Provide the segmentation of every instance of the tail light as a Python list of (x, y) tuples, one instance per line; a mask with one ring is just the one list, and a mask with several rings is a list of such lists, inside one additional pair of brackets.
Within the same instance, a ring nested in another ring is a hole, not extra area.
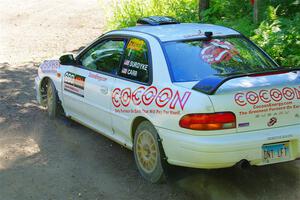
[(179, 122), (180, 127), (195, 130), (218, 130), (236, 128), (236, 117), (234, 113), (228, 112), (221, 112), (223, 113), (219, 113), (199, 114), (189, 114), (182, 117)]

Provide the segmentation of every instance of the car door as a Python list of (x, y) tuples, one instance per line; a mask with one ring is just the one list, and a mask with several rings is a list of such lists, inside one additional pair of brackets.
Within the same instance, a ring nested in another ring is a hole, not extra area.
[(86, 87), (85, 83), (87, 75), (87, 72), (83, 69), (79, 67), (76, 66), (66, 65), (61, 71), (63, 75), (62, 79), (62, 94), (63, 104), (64, 110), (67, 116), (70, 116), (76, 118), (76, 119), (80, 117), (85, 118), (85, 109), (86, 111), (85, 103)]
[(131, 122), (132, 118), (139, 114), (137, 113), (144, 108), (141, 102), (141, 92), (150, 86), (152, 81), (152, 69), (150, 63), (151, 63), (149, 53), (150, 55), (149, 47), (146, 41), (142, 39), (138, 38), (130, 38), (124, 52), (124, 57), (122, 61), (120, 71), (118, 72), (118, 76), (115, 83), (115, 87), (112, 94), (112, 121), (113, 127), (116, 133), (121, 137), (125, 139), (127, 143), (131, 143), (131, 134), (130, 136)]
[[(115, 79), (116, 74), (119, 69), (120, 61), (123, 55), (124, 47), (126, 43), (126, 39), (114, 38), (107, 38), (97, 42), (78, 56), (76, 59), (81, 67), (77, 68), (74, 73), (66, 73), (65, 80), (69, 76), (74, 76), (75, 78), (73, 85), (77, 82), (79, 95), (85, 100), (79, 101), (77, 105), (73, 103), (73, 115), (76, 115), (76, 118), (87, 125), (105, 134), (112, 134), (111, 109), (111, 92)], [(67, 85), (68, 81), (64, 80), (64, 89)]]

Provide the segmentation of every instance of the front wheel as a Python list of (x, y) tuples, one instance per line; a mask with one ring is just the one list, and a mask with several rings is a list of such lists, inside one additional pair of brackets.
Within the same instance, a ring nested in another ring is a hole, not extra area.
[(135, 133), (134, 142), (134, 156), (136, 164), (141, 175), (147, 180), (153, 183), (162, 183), (165, 179), (165, 175), (163, 167), (165, 164), (163, 158), (164, 154), (163, 153), (162, 145), (160, 144), (158, 135), (156, 130), (152, 124), (148, 121), (142, 121), (139, 125)]

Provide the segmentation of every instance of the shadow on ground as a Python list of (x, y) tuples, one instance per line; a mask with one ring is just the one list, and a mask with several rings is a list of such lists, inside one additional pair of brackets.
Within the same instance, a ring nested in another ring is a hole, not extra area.
[(28, 63), (23, 65), (11, 66), (7, 63), (1, 63), (0, 69), (0, 199), (100, 199), (229, 199), (300, 199), (300, 166), (299, 161), (263, 167), (252, 167), (246, 170), (234, 168), (215, 170), (201, 170), (171, 167), (169, 171), (169, 178), (167, 184), (155, 185), (145, 182), (139, 175), (135, 166), (132, 153), (128, 150), (87, 128), (61, 117), (55, 120), (49, 120), (44, 109), (39, 106), (35, 100), (34, 79), (37, 69), (37, 63)]
[(28, 63), (23, 65), (11, 66), (7, 63), (1, 63), (0, 68), (0, 182), (0, 199), (8, 200), (13, 199), (128, 199), (189, 199), (190, 195), (167, 184), (163, 185), (155, 185), (145, 182), (139, 175), (135, 166), (132, 153), (97, 133), (63, 117), (53, 120), (49, 120), (44, 109), (38, 105), (35, 99), (34, 80), (37, 70), (37, 63)]
[(171, 180), (176, 186), (191, 194), (198, 198), (202, 197), (204, 199), (300, 199), (300, 193), (299, 189), (300, 183), (300, 170), (299, 161), (263, 167), (251, 167), (247, 169), (232, 168), (215, 170), (202, 170), (194, 169), (176, 168), (172, 170), (172, 174), (176, 177), (172, 177)]

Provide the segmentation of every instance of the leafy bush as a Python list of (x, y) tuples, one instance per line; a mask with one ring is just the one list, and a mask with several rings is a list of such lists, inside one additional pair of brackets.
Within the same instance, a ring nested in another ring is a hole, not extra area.
[[(260, 9), (261, 11), (268, 10), (268, 8), (269, 6), (276, 7), (279, 5), (280, 5), (277, 10), (277, 12), (276, 14), (281, 17), (294, 17), (295, 13), (299, 12), (300, 8), (300, 1), (298, 0), (263, 0), (265, 1), (260, 1)], [(263, 19), (268, 17), (269, 12), (266, 12), (262, 14)]]
[(224, 24), (225, 23), (229, 21), (234, 20), (238, 18), (244, 18), (245, 16), (249, 16), (249, 12), (250, 14), (252, 10), (252, 7), (249, 0), (233, 0), (229, 1), (219, 0), (211, 0), (210, 3), (211, 7), (205, 11), (204, 15), (204, 19), (201, 20), (207, 22), (211, 22), (224, 21)]
[(112, 9), (113, 14), (108, 21), (108, 29), (116, 29), (135, 25), (137, 20), (142, 17), (155, 15), (159, 15), (175, 17), (178, 20), (184, 22), (190, 22), (197, 21), (198, 17), (198, 13), (197, 0), (167, 0), (163, 1), (157, 0), (142, 0), (144, 1), (136, 0), (114, 0), (112, 4)]
[(292, 19), (282, 17), (278, 17), (276, 13), (277, 13), (278, 7), (276, 9), (271, 6), (268, 9), (268, 14), (267, 19), (263, 21), (255, 31), (255, 35), (250, 38), (255, 42), (261, 47), (266, 50), (269, 55), (273, 58), (280, 64), (284, 66), (300, 66), (300, 26), (299, 28), (300, 20), (300, 14), (298, 14)]

